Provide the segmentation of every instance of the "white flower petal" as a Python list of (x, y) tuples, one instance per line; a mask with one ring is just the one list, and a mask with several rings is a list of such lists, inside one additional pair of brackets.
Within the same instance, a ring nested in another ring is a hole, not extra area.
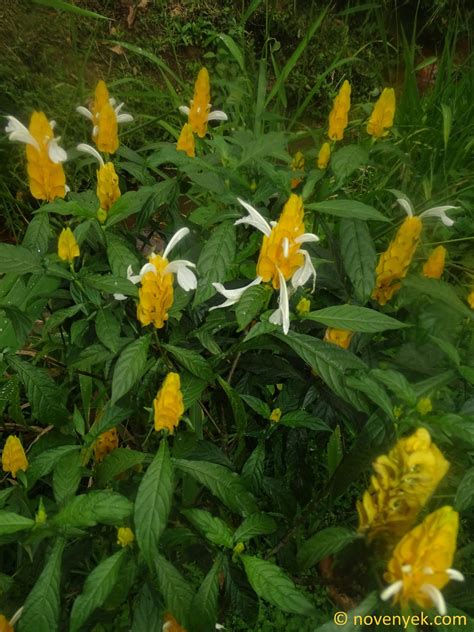
[(278, 272), (280, 284), (279, 307), (270, 317), (269, 321), (273, 324), (282, 324), (283, 332), (287, 336), (290, 327), (289, 306), (288, 292), (285, 279), (285, 278), (278, 268)]
[(120, 123), (126, 123), (131, 122), (135, 119), (134, 118), (131, 114), (125, 113), (117, 115), (117, 122)]
[(320, 240), (318, 236), (314, 234), (310, 233), (305, 233), (301, 235), (297, 237), (296, 237), (294, 241), (299, 244), (308, 243), (312, 243), (319, 242)]
[(179, 106), (179, 111), (183, 114), (187, 116), (189, 115), (190, 110), (191, 109), (187, 106), (182, 105), (184, 106)]
[(401, 590), (403, 586), (403, 580), (399, 580), (391, 584), (386, 588), (384, 589), (380, 595), (380, 596), (383, 601), (387, 601), (388, 600), (395, 595)]
[(308, 280), (313, 276), (313, 292), (314, 288), (316, 279), (316, 271), (313, 265), (310, 254), (305, 250), (298, 251), (303, 254), (305, 259), (303, 266), (296, 270), (292, 277), (291, 281), (293, 288), (297, 289), (295, 288), (305, 285)]
[(211, 112), (210, 112), (207, 117), (208, 122), (209, 121), (227, 121), (228, 117), (226, 113), (222, 111), (216, 110)]
[(458, 581), (465, 581), (465, 577), (464, 576), (461, 572), (455, 569), (449, 568), (446, 571), (451, 580)]
[(132, 266), (130, 264), (127, 269), (127, 279), (136, 285), (140, 282), (141, 278), (140, 274), (136, 275), (133, 272)]
[(186, 291), (195, 290), (197, 286), (197, 279), (195, 274), (188, 268), (194, 268), (195, 264), (186, 260), (175, 260), (167, 265), (163, 273), (173, 273), (177, 275), (177, 283)]
[(77, 150), (83, 153), (87, 153), (93, 157), (98, 161), (101, 166), (104, 166), (104, 161), (102, 157), (98, 151), (95, 148), (88, 144), (84, 143), (81, 143), (77, 145)]
[(65, 150), (58, 145), (59, 138), (52, 138), (48, 143), (48, 155), (51, 161), (56, 164), (64, 162), (67, 160), (67, 154)]
[(289, 254), (289, 241), (287, 237), (285, 237), (282, 242), (283, 254), (285, 258), (288, 258)]
[[(113, 97), (109, 97), (109, 103), (113, 106), (115, 106), (116, 102), (116, 99)], [(118, 106), (119, 108), (123, 106), (123, 103)]]
[(70, 188), (66, 183), (65, 185), (65, 192), (68, 193), (72, 190)]
[(446, 211), (452, 209), (456, 209), (457, 207), (449, 205), (445, 206), (441, 206), (432, 208), (427, 210), (420, 214), (420, 217), (439, 217), (443, 224), (448, 227), (451, 227), (455, 222), (450, 218), (446, 215)]
[(190, 232), (189, 228), (183, 227), (176, 232), (170, 240), (163, 254), (163, 258), (167, 258), (168, 255), (171, 251), (183, 238), (187, 236)]
[(93, 130), (93, 136), (96, 136), (97, 135), (99, 131), (99, 127), (98, 125), (94, 125)]
[(141, 269), (139, 274), (140, 280), (142, 279), (144, 275), (150, 272), (157, 273), (155, 266), (151, 263), (149, 262), (144, 265)]
[(408, 217), (412, 217), (413, 215), (413, 209), (411, 204), (406, 199), (402, 198), (397, 198), (397, 203), (404, 209), (408, 216)]
[(57, 124), (55, 120), (50, 120), (49, 122), (51, 129), (55, 130), (56, 124)]
[(433, 603), (436, 608), (441, 615), (445, 615), (447, 613), (447, 609), (445, 601), (443, 596), (440, 590), (431, 584), (425, 584), (421, 586), (421, 590), (427, 595), (429, 596)]
[(117, 294), (113, 294), (114, 299), (120, 301), (126, 300), (127, 298), (128, 297), (122, 294), (116, 293)]
[(15, 142), (21, 142), (25, 144), (29, 144), (39, 151), (39, 146), (36, 140), (29, 131), (19, 120), (14, 117), (10, 115), (6, 117), (8, 121), (5, 131), (8, 135), (10, 141)]
[(248, 211), (249, 215), (243, 218), (236, 221), (234, 225), (243, 224), (252, 225), (265, 235), (270, 237), (271, 231), (271, 227), (262, 215), (251, 205), (240, 198), (237, 198), (238, 202)]
[(245, 291), (252, 286), (257, 285), (261, 283), (262, 279), (261, 277), (257, 276), (256, 279), (247, 285), (240, 288), (232, 289), (226, 289), (224, 285), (220, 283), (214, 282), (212, 284), (216, 291), (226, 298), (225, 302), (219, 305), (211, 307), (209, 311), (220, 308), (230, 306), (238, 302)]
[(87, 118), (92, 121), (93, 120), (93, 116), (92, 112), (83, 106), (79, 106), (77, 107), (76, 108), (76, 112)]

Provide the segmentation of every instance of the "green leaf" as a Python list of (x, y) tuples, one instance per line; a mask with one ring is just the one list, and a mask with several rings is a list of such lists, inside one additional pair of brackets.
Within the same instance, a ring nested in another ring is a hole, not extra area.
[(271, 412), (269, 405), (265, 402), (256, 397), (249, 395), (241, 394), (240, 397), (252, 410), (265, 419), (269, 419)]
[(307, 428), (316, 432), (326, 432), (330, 431), (329, 426), (322, 420), (304, 410), (297, 410), (284, 414), (280, 419), (279, 424), (292, 428)]
[(322, 560), (330, 555), (334, 555), (344, 548), (358, 537), (357, 533), (346, 528), (342, 527), (329, 527), (315, 534), (308, 540), (304, 542), (298, 552), (298, 564), (304, 572)]
[(62, 555), (65, 543), (63, 539), (59, 537), (54, 544), (48, 559), (40, 575), (26, 600), (18, 625), (19, 632), (56, 632), (59, 628), (60, 602), (60, 580)]
[(15, 513), (7, 511), (0, 510), (0, 535), (6, 535), (27, 529), (31, 529), (35, 525), (35, 521)]
[(247, 426), (247, 416), (245, 408), (239, 394), (222, 378), (218, 376), (218, 381), (229, 400), (232, 410), (234, 416), (235, 424), (239, 437), (243, 436)]
[(379, 369), (371, 369), (370, 374), (387, 387), (391, 391), (402, 401), (413, 407), (416, 403), (417, 397), (412, 387), (406, 379), (404, 375), (394, 370), (386, 369), (385, 370)]
[(112, 391), (111, 404), (114, 404), (131, 389), (142, 376), (145, 369), (148, 349), (149, 345), (149, 336), (146, 335), (127, 345), (120, 355), (115, 366), (112, 382)]
[(24, 361), (15, 356), (9, 356), (7, 360), (9, 365), (16, 370), (19, 378), (25, 387), (28, 399), (32, 409), (32, 416), (45, 424), (62, 425), (68, 421), (69, 414), (63, 403), (63, 396), (61, 391), (47, 371), (32, 364)]
[(461, 361), (459, 353), (455, 346), (450, 342), (448, 340), (439, 338), (432, 335), (429, 336), (431, 341), (439, 347), (446, 355), (450, 359), (452, 363), (459, 367), (461, 363)]
[(89, 218), (92, 219), (96, 217), (96, 209), (93, 209), (89, 206), (79, 201), (71, 200), (68, 201), (58, 198), (44, 205), (37, 211), (38, 214), (49, 213), (64, 215), (71, 215), (77, 217)]
[(242, 555), (241, 557), (249, 582), (256, 593), (260, 597), (284, 612), (302, 615), (315, 615), (315, 610), (314, 605), (310, 602), (304, 594), (299, 591), (291, 579), (286, 575), (282, 569), (273, 563), (252, 556)]
[(360, 332), (371, 333), (403, 328), (409, 326), (391, 317), (374, 310), (368, 308), (351, 305), (338, 305), (307, 313), (304, 318), (318, 322), (330, 327)]
[(341, 628), (346, 632), (353, 632), (360, 629), (362, 625), (355, 624), (360, 616), (362, 620), (365, 615), (372, 614), (376, 609), (379, 599), (378, 593), (374, 591), (367, 596), (357, 607), (350, 610), (346, 613), (347, 618), (339, 619), (337, 623), (332, 619), (326, 623), (316, 628), (313, 632), (341, 632)]
[(219, 518), (214, 516), (207, 511), (199, 509), (188, 509), (181, 512), (193, 525), (199, 531), (211, 542), (219, 546), (223, 546), (232, 549), (233, 547), (233, 540), (232, 531), (224, 521)]
[(348, 388), (345, 382), (345, 371), (352, 369), (365, 369), (364, 363), (351, 353), (336, 346), (305, 334), (300, 334), (290, 331), (286, 336), (280, 332), (273, 334), (293, 349), (323, 380), (336, 394), (350, 403), (357, 409), (366, 412), (366, 407), (359, 394)]
[(166, 608), (179, 622), (183, 626), (187, 626), (188, 615), (194, 595), (191, 586), (182, 576), (173, 564), (172, 564), (162, 556), (158, 554), (151, 561), (154, 566), (155, 571), (158, 581), (158, 586), (163, 597)]
[(306, 209), (328, 214), (335, 216), (346, 218), (351, 218), (359, 220), (373, 220), (387, 222), (391, 221), (374, 208), (358, 201), (342, 199), (336, 200), (328, 200), (323, 202), (311, 203), (306, 205)]
[(376, 380), (372, 379), (369, 375), (360, 373), (360, 375), (347, 377), (347, 385), (355, 390), (358, 390), (364, 394), (381, 408), (390, 419), (394, 420), (393, 405), (386, 391)]
[(413, 276), (406, 277), (403, 282), (403, 288), (414, 290), (418, 298), (420, 294), (424, 294), (433, 301), (439, 301), (451, 307), (458, 312), (471, 320), (474, 318), (473, 311), (468, 308), (459, 298), (451, 285), (441, 280), (434, 279), (421, 276)]
[(138, 297), (138, 289), (131, 281), (126, 278), (119, 277), (112, 275), (88, 275), (83, 278), (83, 283), (97, 290), (111, 294), (122, 294), (126, 296)]
[(127, 272), (129, 265), (136, 271), (138, 271), (139, 264), (137, 255), (131, 248), (126, 240), (117, 235), (108, 232), (106, 234), (107, 256), (112, 273), (117, 277), (127, 278)]
[(246, 518), (234, 533), (234, 542), (246, 542), (256, 536), (274, 533), (277, 529), (277, 525), (274, 519), (266, 513), (255, 513)]
[(254, 493), (258, 492), (261, 486), (263, 478), (265, 459), (265, 446), (263, 442), (260, 442), (248, 458), (243, 467), (241, 477), (244, 484), (251, 489)]
[(256, 317), (263, 307), (266, 301), (268, 294), (265, 288), (259, 285), (248, 288), (244, 293), (236, 305), (235, 309), (236, 319), (239, 327), (239, 331), (241, 331)]
[(357, 300), (362, 303), (366, 303), (370, 297), (374, 288), (375, 282), (375, 271), (377, 262), (377, 258), (372, 238), (366, 222), (351, 218), (343, 218), (340, 223), (340, 246), (343, 263), (346, 272), (353, 286)]
[(197, 352), (167, 344), (162, 344), (162, 347), (168, 351), (177, 361), (177, 362), (191, 373), (197, 377), (208, 382), (212, 382), (214, 379), (214, 374), (210, 366), (204, 358)]
[(83, 591), (75, 600), (72, 608), (70, 620), (70, 632), (78, 632), (93, 612), (103, 604), (119, 580), (124, 559), (127, 551), (123, 549), (102, 561), (88, 576), (84, 585)]
[(68, 502), (51, 521), (56, 526), (91, 527), (99, 523), (113, 525), (119, 524), (131, 515), (133, 510), (133, 504), (126, 498), (120, 494), (114, 492), (104, 491), (91, 491), (86, 494), (77, 496)]
[(81, 304), (77, 304), (69, 307), (61, 309), (56, 311), (47, 318), (42, 331), (43, 337), (44, 337), (57, 327), (61, 325), (64, 321), (78, 313), (84, 306)]
[(35, 484), (38, 479), (47, 475), (53, 470), (58, 462), (65, 456), (80, 450), (80, 446), (76, 445), (65, 445), (46, 450), (32, 459), (26, 474), (28, 482), (28, 487), (30, 488)]
[(218, 37), (222, 40), (225, 45), (228, 49), (232, 56), (238, 64), (242, 72), (245, 73), (245, 66), (244, 57), (242, 52), (235, 42), (233, 38), (228, 35), (224, 33), (219, 33)]
[(120, 342), (120, 333), (121, 325), (110, 309), (101, 309), (97, 313), (95, 324), (96, 333), (99, 340), (103, 345), (115, 353), (118, 351)]
[(22, 247), (26, 248), (35, 253), (43, 256), (47, 253), (51, 232), (48, 214), (38, 214), (32, 218), (28, 225), (27, 229), (22, 242)]
[(53, 478), (53, 491), (56, 502), (60, 505), (74, 496), (78, 488), (81, 478), (81, 453), (77, 451), (63, 456), (57, 463), (54, 469)]
[(135, 503), (134, 518), (137, 542), (146, 560), (152, 560), (157, 553), (159, 541), (167, 522), (171, 506), (174, 486), (173, 479), (173, 470), (166, 439), (162, 439), (158, 450), (153, 461), (147, 470), (139, 486)]
[(97, 465), (95, 472), (95, 479), (98, 486), (103, 487), (110, 481), (123, 472), (143, 463), (146, 456), (144, 453), (126, 448), (117, 448), (105, 457), (101, 463)]
[(102, 15), (97, 13), (74, 5), (64, 0), (33, 0), (34, 3), (40, 5), (56, 9), (60, 11), (64, 11), (76, 14), (80, 16), (85, 17), (97, 19), (110, 20), (111, 18)]
[(0, 274), (11, 273), (20, 275), (29, 273), (38, 274), (42, 274), (44, 271), (41, 263), (41, 259), (38, 254), (23, 246), (15, 246), (10, 244), (0, 243)]
[(236, 232), (233, 222), (222, 222), (218, 227), (214, 229), (211, 235), (203, 247), (197, 263), (198, 281), (198, 286), (196, 291), (193, 305), (196, 306), (212, 297), (216, 293), (211, 282), (224, 282), (231, 265), (234, 260), (236, 248)]
[(191, 608), (193, 615), (194, 624), (193, 629), (196, 632), (208, 632), (215, 629), (217, 618), (219, 587), (219, 576), (222, 565), (222, 557), (218, 556), (213, 565), (202, 582), (193, 600)]
[(458, 487), (455, 495), (454, 504), (457, 511), (464, 511), (471, 508), (474, 504), (474, 467), (467, 470)]
[(341, 426), (337, 425), (331, 435), (328, 442), (327, 447), (327, 464), (329, 477), (332, 477), (343, 456), (343, 451), (341, 439), (341, 434), (340, 427)]
[(131, 632), (162, 632), (163, 622), (163, 618), (158, 599), (155, 599), (153, 594), (147, 584), (144, 584), (140, 590), (138, 598), (133, 607), (133, 622)]
[(346, 145), (333, 152), (331, 156), (331, 167), (337, 180), (336, 187), (340, 187), (343, 182), (358, 169), (362, 166), (367, 164), (369, 160), (369, 154), (364, 148), (358, 145)]
[(220, 465), (202, 461), (195, 461), (180, 459), (174, 459), (173, 461), (176, 467), (181, 471), (187, 474), (205, 486), (227, 506), (231, 510), (244, 516), (251, 514), (257, 511), (257, 505), (254, 497), (245, 487), (239, 476)]

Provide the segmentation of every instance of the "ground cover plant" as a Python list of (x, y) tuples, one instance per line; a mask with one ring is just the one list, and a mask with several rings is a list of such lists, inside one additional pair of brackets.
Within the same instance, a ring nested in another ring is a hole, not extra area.
[[(415, 42), (403, 41), (404, 86), (381, 83), (355, 100), (351, 83), (341, 68), (318, 128), (287, 108), (285, 85), (304, 50), (299, 44), (281, 69), (270, 55), (257, 59), (224, 33), (227, 55), (198, 68), (194, 81), (177, 85), (168, 74), (164, 92), (176, 110), (165, 123), (169, 139), (149, 137), (133, 150), (126, 142), (140, 126), (140, 112), (121, 102), (121, 90), (98, 80), (75, 110), (66, 138), (48, 110), (6, 113), (9, 161), (16, 161), (34, 210), (20, 244), (0, 243), (0, 339), (3, 479), (0, 491), (0, 629), (24, 632), (59, 630), (205, 632), (213, 630), (334, 630), (333, 612), (348, 612), (348, 626), (354, 630), (353, 616), (426, 614), (435, 629), (473, 621), (474, 402), (472, 229), (474, 108), (473, 72), (461, 70), (455, 60), (456, 28), (451, 29), (437, 60), (437, 76), (423, 95), (416, 83)], [(317, 33), (327, 12), (323, 9), (310, 27)], [(221, 69), (228, 62), (232, 80)]]

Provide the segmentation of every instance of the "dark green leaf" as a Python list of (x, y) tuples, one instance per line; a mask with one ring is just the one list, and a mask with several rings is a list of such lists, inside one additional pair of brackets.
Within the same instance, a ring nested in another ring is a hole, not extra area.
[(95, 327), (97, 336), (100, 342), (106, 347), (115, 353), (118, 351), (120, 334), (120, 323), (115, 317), (112, 311), (110, 310), (99, 309), (95, 321)]
[(146, 455), (144, 453), (126, 448), (117, 448), (107, 455), (101, 463), (97, 465), (95, 472), (95, 478), (98, 486), (104, 486), (114, 478), (123, 472), (138, 465), (143, 463)]
[(407, 327), (407, 325), (391, 317), (374, 310), (368, 308), (351, 305), (337, 305), (310, 312), (304, 318), (325, 324), (326, 326), (360, 332), (371, 333)]
[(246, 518), (234, 533), (234, 542), (245, 542), (257, 536), (274, 533), (277, 529), (277, 525), (274, 519), (270, 516), (264, 513), (255, 513)]
[(208, 512), (200, 509), (188, 509), (182, 511), (183, 515), (192, 523), (195, 528), (203, 534), (205, 538), (217, 545), (233, 549), (233, 542), (232, 531), (224, 521)]
[(219, 587), (219, 576), (222, 564), (222, 558), (218, 556), (210, 570), (202, 582), (192, 602), (192, 608), (194, 623), (193, 629), (196, 632), (208, 632), (215, 629), (217, 618)]
[(56, 311), (47, 318), (45, 323), (43, 327), (43, 336), (45, 336), (51, 332), (54, 329), (63, 323), (64, 321), (78, 313), (83, 307), (82, 303), (81, 304), (73, 305), (67, 308), (64, 308)]
[(167, 344), (163, 344), (162, 347), (166, 349), (177, 361), (177, 362), (191, 373), (201, 379), (210, 382), (214, 380), (214, 374), (210, 366), (205, 359), (200, 356), (197, 352), (182, 348)]
[(187, 625), (188, 615), (194, 595), (191, 587), (188, 583), (182, 576), (173, 564), (160, 555), (156, 555), (151, 561), (154, 566), (159, 588), (164, 600), (166, 608), (179, 622), (182, 626)]
[(315, 534), (308, 540), (304, 542), (298, 552), (298, 564), (302, 570), (307, 570), (325, 558), (338, 552), (350, 543), (354, 541), (358, 536), (355, 532), (343, 527), (329, 527)]
[(195, 294), (194, 302), (194, 306), (196, 306), (212, 297), (216, 293), (211, 282), (225, 282), (227, 273), (235, 257), (236, 243), (236, 236), (235, 227), (232, 222), (222, 222), (212, 233), (202, 250), (197, 263), (198, 281), (198, 287)]
[(236, 319), (239, 327), (239, 331), (241, 331), (253, 320), (254, 320), (265, 304), (268, 294), (264, 287), (257, 285), (249, 288), (245, 291), (235, 307)]
[(130, 390), (142, 376), (146, 365), (147, 354), (149, 345), (149, 336), (144, 336), (127, 345), (120, 355), (115, 366), (112, 382), (112, 394), (111, 401), (112, 405)]
[(474, 504), (474, 468), (470, 468), (465, 474), (460, 483), (456, 492), (454, 503), (456, 510), (461, 512), (471, 508)]
[(0, 274), (11, 273), (20, 275), (29, 273), (38, 274), (43, 274), (43, 269), (41, 263), (41, 259), (38, 254), (23, 246), (16, 246), (4, 243), (0, 243)]
[(12, 512), (0, 510), (0, 535), (5, 535), (32, 528), (35, 524), (34, 520), (30, 519), (18, 514)]
[(47, 253), (48, 249), (49, 240), (51, 232), (48, 214), (38, 214), (30, 221), (22, 242), (22, 246), (39, 255), (43, 256)]
[(307, 204), (306, 209), (341, 217), (346, 218), (351, 218), (361, 220), (373, 220), (387, 222), (390, 220), (374, 208), (356, 200), (339, 199), (337, 200), (328, 200), (321, 202)]
[(331, 156), (331, 167), (336, 177), (338, 187), (355, 171), (368, 163), (369, 155), (367, 151), (362, 147), (358, 145), (346, 145), (333, 152)]
[(105, 491), (90, 491), (86, 494), (77, 496), (67, 503), (52, 520), (52, 523), (57, 526), (62, 526), (85, 527), (94, 526), (99, 523), (114, 525), (119, 524), (131, 515), (133, 508), (133, 504), (126, 498), (118, 493)]
[(360, 220), (349, 218), (342, 218), (340, 225), (340, 242), (342, 258), (345, 270), (354, 287), (356, 299), (362, 303), (366, 303), (372, 293), (375, 283), (375, 272), (377, 260), (376, 254), (372, 238), (366, 222)]
[(75, 451), (62, 457), (57, 463), (54, 469), (53, 478), (53, 491), (56, 502), (60, 505), (74, 496), (78, 488), (81, 478), (81, 455), (79, 451)]
[(83, 278), (85, 284), (97, 290), (112, 294), (122, 294), (127, 296), (138, 297), (138, 288), (130, 281), (126, 278), (119, 277), (112, 275), (90, 275)]
[(46, 450), (31, 460), (27, 473), (28, 485), (30, 489), (36, 482), (40, 478), (49, 474), (60, 460), (65, 456), (80, 450), (80, 446), (76, 445), (65, 445)]

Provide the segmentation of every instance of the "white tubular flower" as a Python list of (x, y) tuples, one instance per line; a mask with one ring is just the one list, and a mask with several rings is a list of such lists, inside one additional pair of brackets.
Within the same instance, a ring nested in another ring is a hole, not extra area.
[[(124, 101), (117, 106), (113, 108), (116, 117), (117, 123), (124, 123), (131, 122), (135, 119), (131, 114), (127, 113), (120, 113), (124, 105)], [(100, 112), (98, 112), (94, 115), (89, 109), (83, 106), (76, 106), (76, 112), (93, 122), (99, 118)], [(109, 102), (112, 107), (115, 105), (115, 99), (111, 98), (110, 97)]]
[[(429, 209), (423, 212), (419, 216), (420, 218), (429, 217), (438, 217), (445, 226), (450, 227), (456, 222), (446, 215), (446, 211), (459, 208), (452, 205), (445, 205), (443, 206), (437, 206)], [(406, 198), (397, 198), (397, 202), (406, 212), (408, 217), (414, 217), (414, 212), (412, 203)]]
[(245, 225), (251, 225), (256, 228), (266, 236), (269, 237), (271, 233), (272, 229), (271, 225), (267, 221), (255, 208), (248, 203), (237, 197), (238, 202), (248, 211), (248, 215), (236, 221), (234, 225), (244, 224)]
[(238, 302), (245, 291), (249, 288), (261, 284), (262, 278), (257, 276), (255, 280), (248, 284), (240, 288), (232, 289), (226, 289), (223, 284), (216, 282), (212, 283), (217, 292), (223, 296), (226, 300), (225, 302), (219, 305), (211, 307), (209, 311), (225, 307), (231, 306)]
[(270, 316), (269, 321), (270, 323), (282, 326), (283, 332), (287, 336), (290, 326), (289, 301), (288, 292), (285, 279), (282, 273), (278, 269), (279, 281), (280, 279), (279, 304), (278, 309)]
[(5, 129), (10, 141), (15, 142), (20, 142), (25, 144), (29, 144), (39, 151), (40, 151), (39, 144), (29, 131), (19, 120), (12, 116), (8, 115), (6, 118), (8, 122)]
[(51, 161), (56, 164), (65, 162), (67, 159), (67, 154), (65, 150), (58, 145), (59, 140), (60, 142), (60, 137), (52, 138), (48, 143), (48, 155)]
[(86, 153), (90, 155), (96, 159), (99, 163), (101, 167), (103, 167), (105, 163), (102, 157), (98, 151), (93, 147), (92, 146), (85, 143), (82, 143), (77, 145), (77, 150), (83, 153)]
[[(53, 120), (49, 121), (49, 130), (41, 140), (35, 138), (31, 133), (19, 120), (12, 116), (6, 116), (8, 122), (5, 130), (11, 142), (20, 142), (32, 146), (39, 152), (41, 151), (40, 142), (46, 151), (49, 159), (55, 164), (64, 163), (67, 159), (67, 154), (65, 150), (59, 146), (60, 137), (53, 137), (53, 130), (57, 122)], [(48, 121), (45, 120), (46, 126)]]

